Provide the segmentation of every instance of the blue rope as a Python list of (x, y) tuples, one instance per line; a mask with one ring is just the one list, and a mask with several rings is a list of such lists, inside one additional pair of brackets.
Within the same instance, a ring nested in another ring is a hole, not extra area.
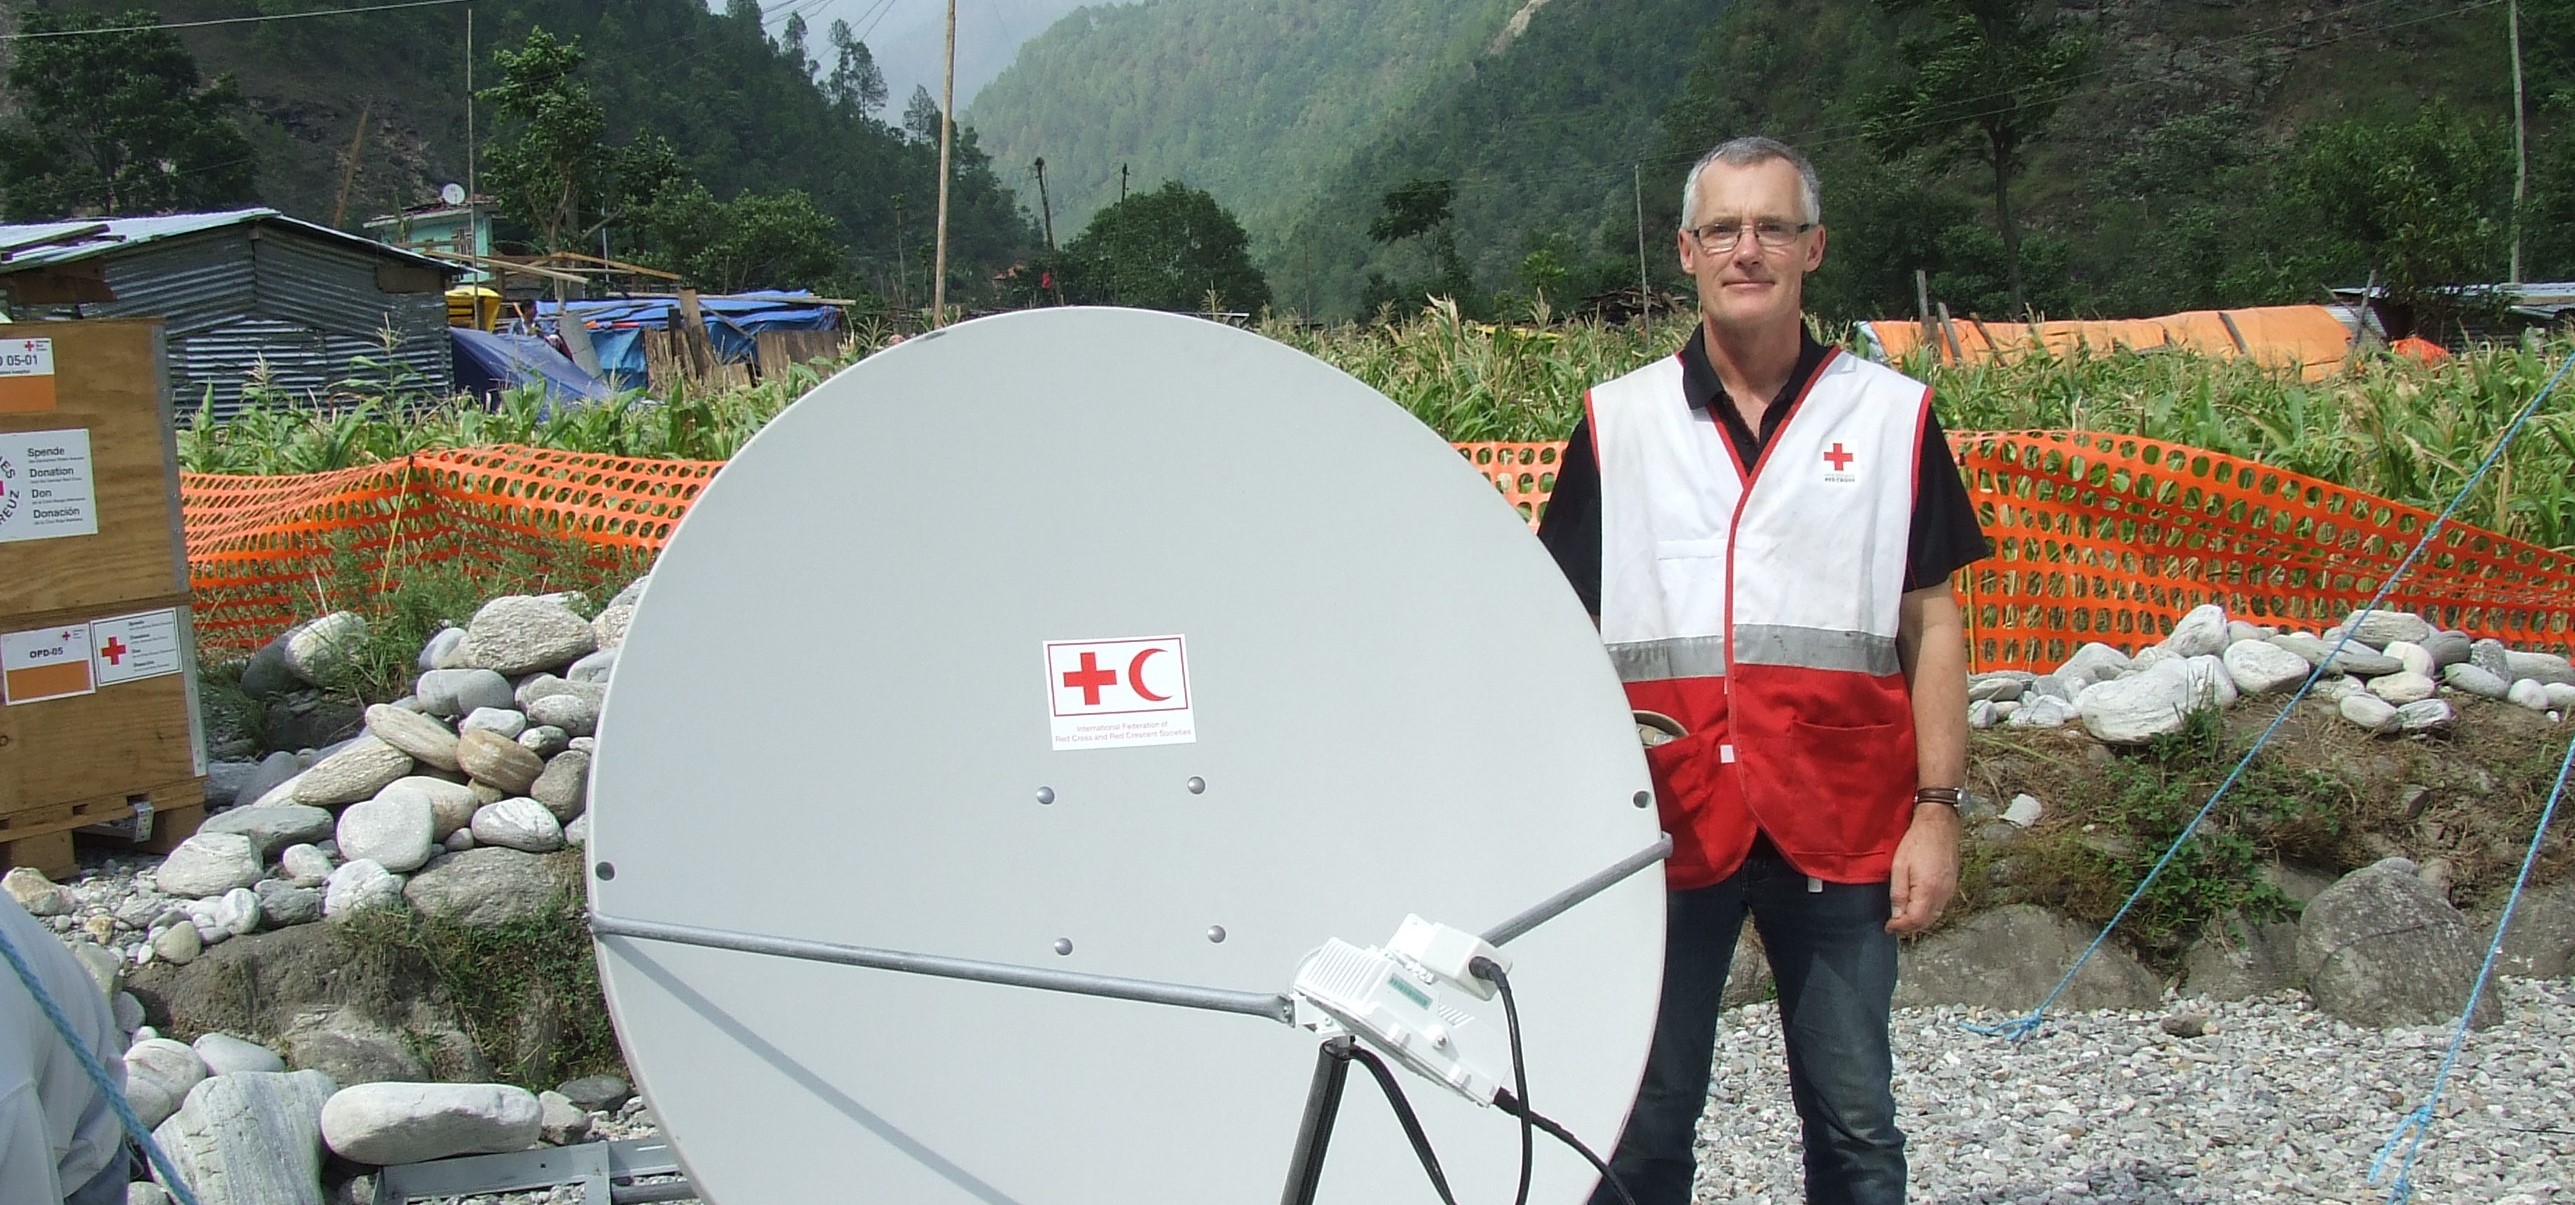
[(86, 1039), (79, 1035), (57, 1002), (50, 995), (4, 931), (0, 929), (0, 959), (4, 957), (78, 1061), (93, 1085), (101, 1092), (129, 1135), (140, 1145), (165, 1186), (177, 1197), (179, 1205), (200, 1205), (141, 1120), (118, 1085), (114, 1083)]
[(2495, 967), (2516, 908), (2525, 891), (2575, 763), (2575, 741), (2571, 741), (2513, 887), (2501, 913), (2484, 960), (2425, 1103), (2402, 1119), (2373, 1161), (2368, 1179), (2374, 1184), (2380, 1181), (2399, 1143), (2407, 1144), (2386, 1198), (2389, 1205), (2403, 1205), (2414, 1192), (2410, 1174), (2428, 1130), (2435, 1121), (2434, 1111), (2470, 1032), (2471, 1021)]
[(2036, 1033), (2048, 1009), (2067, 991), (2082, 968), (2095, 955), (2243, 775), (2261, 751), (2323, 677), (2327, 668), (2350, 643), (2358, 622), (2377, 610), (2426, 550), (2449, 520), (2494, 466), (2575, 363), (2571, 356), (2547, 381), (2504, 432), (2489, 453), (2362, 609), (2358, 610), (2340, 638), (2304, 680), (2199, 811), (2190, 820), (2120, 908), (2037, 1007), (2027, 1015), (1992, 1024), (1965, 1023), (1969, 1031), (2018, 1041)]

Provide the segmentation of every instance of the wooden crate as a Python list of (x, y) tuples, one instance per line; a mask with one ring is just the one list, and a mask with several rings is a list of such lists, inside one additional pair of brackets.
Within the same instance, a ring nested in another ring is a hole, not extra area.
[[(20, 631), (60, 632), (88, 626), (101, 633), (97, 645), (132, 643), (115, 632), (127, 626), (97, 622), (129, 615), (173, 612), (182, 661), (177, 671), (127, 681), (94, 683), (90, 693), (0, 705), (0, 818), (27, 809), (98, 797), (198, 776), (203, 772), (203, 740), (194, 689), (192, 634), (188, 631), (186, 598), (166, 596), (113, 607), (56, 612), (19, 619), (0, 618), (0, 639)], [(117, 649), (95, 649), (94, 661), (103, 662)], [(0, 679), (13, 688), (25, 679), (13, 673)], [(131, 648), (120, 654), (132, 665)]]
[(203, 818), (202, 778), (192, 777), (139, 790), (123, 791), (0, 815), (0, 870), (30, 865), (59, 882), (77, 873), (74, 842), (75, 833), (146, 852), (166, 853), (195, 832)]
[(39, 509), (54, 511), (26, 491), (43, 486), (29, 474), (48, 466), (22, 464), (27, 446), (64, 446), (69, 441), (32, 439), (43, 433), (79, 433), (86, 437), (96, 533), (0, 541), (0, 627), (17, 617), (184, 594), (188, 587), (178, 496), (175, 431), (169, 406), (161, 324), (155, 319), (15, 323), (0, 335), (0, 374), (7, 372), (9, 352), (25, 353), (33, 340), (48, 341), (54, 370), (49, 380), (0, 375), (0, 462), (0, 512), (0, 535), (29, 535), (28, 524)]

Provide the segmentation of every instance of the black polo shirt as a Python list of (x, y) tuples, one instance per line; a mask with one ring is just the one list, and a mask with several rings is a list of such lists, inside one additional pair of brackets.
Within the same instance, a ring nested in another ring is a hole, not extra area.
[[(1991, 555), (1937, 416), (1930, 416), (1922, 431), (1918, 483), (1910, 526), (1905, 591), (1936, 586), (1963, 567)], [(1537, 532), (1590, 613), (1599, 615), (1602, 550), (1599, 471), (1586, 417), (1577, 421), (1557, 468), (1555, 486)], [(1753, 430), (1724, 389), (1703, 345), (1704, 328), (1697, 328), (1681, 351), (1684, 391), (1692, 410), (1711, 411), (1745, 464), (1755, 464), (1828, 354), (1827, 348), (1802, 332), (1800, 357), (1788, 381), (1764, 414), (1759, 432)]]

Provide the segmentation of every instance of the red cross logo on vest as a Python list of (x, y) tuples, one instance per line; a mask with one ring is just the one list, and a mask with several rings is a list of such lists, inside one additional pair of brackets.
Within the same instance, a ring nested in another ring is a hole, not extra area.
[(1844, 472), (1855, 458), (1840, 442), (1836, 442), (1823, 456), (1836, 473)]
[(111, 665), (121, 665), (122, 657), (130, 650), (129, 646), (125, 646), (118, 637), (112, 636), (101, 649), (102, 654), (107, 658)]

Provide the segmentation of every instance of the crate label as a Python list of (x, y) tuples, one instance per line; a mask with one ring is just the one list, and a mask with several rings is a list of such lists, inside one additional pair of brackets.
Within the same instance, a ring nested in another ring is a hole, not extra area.
[(162, 610), (95, 620), (90, 623), (94, 681), (101, 688), (121, 683), (180, 673), (184, 669), (176, 609)]
[(0, 342), (0, 414), (49, 412), (56, 408), (57, 401), (53, 345), (51, 338), (19, 338)]
[(80, 429), (0, 434), (0, 542), (7, 542), (94, 535), (97, 527), (89, 431)]
[(0, 691), (5, 691), (5, 702), (14, 705), (94, 693), (90, 626), (83, 621), (53, 628), (0, 634)]

